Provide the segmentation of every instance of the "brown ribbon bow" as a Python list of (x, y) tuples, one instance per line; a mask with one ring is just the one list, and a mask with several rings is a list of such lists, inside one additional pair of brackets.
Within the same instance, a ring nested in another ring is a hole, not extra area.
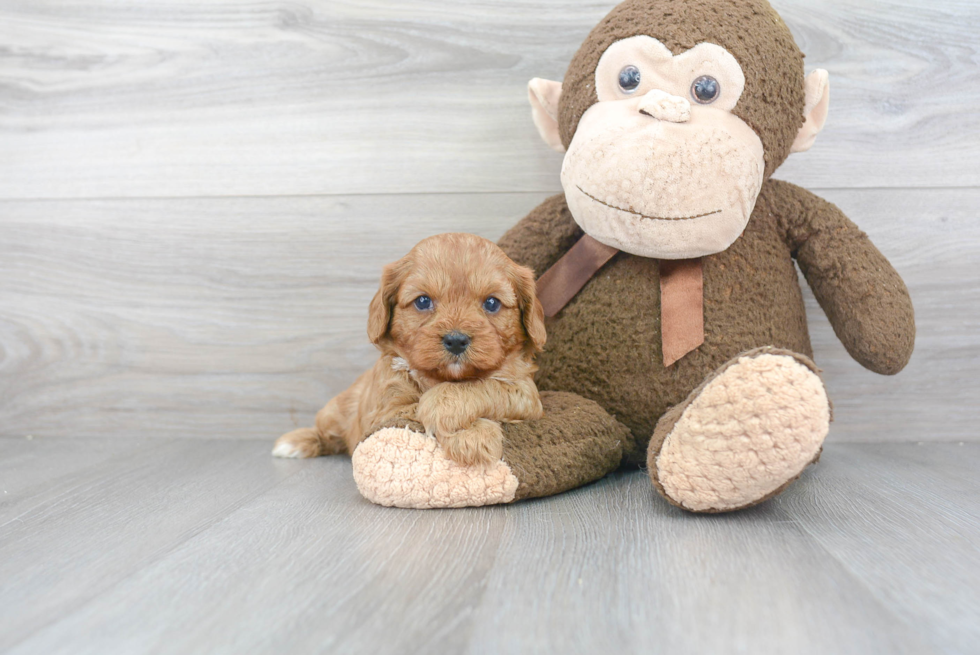
[[(668, 367), (704, 343), (703, 292), (703, 276), (702, 259), (682, 260), (660, 260), (661, 310), (661, 326), (664, 366)], [(585, 234), (560, 260), (543, 274), (537, 281), (537, 292), (547, 317), (554, 317), (619, 250), (601, 243)]]

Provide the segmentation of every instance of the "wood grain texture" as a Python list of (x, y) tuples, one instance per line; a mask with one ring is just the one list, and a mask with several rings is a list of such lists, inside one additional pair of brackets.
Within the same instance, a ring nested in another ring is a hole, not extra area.
[[(976, 651), (980, 628), (977, 618), (980, 613), (980, 509), (977, 505), (976, 462), (978, 443), (938, 448), (932, 445), (846, 444), (830, 452), (815, 471), (807, 487), (795, 490), (779, 501), (779, 508), (793, 517), (809, 535), (873, 590), (878, 601), (909, 625), (945, 626), (928, 634), (929, 647), (923, 652), (968, 653)], [(840, 505), (848, 505), (853, 509), (841, 511)]]
[[(514, 565), (493, 567), (482, 606), (488, 613), (475, 629), (472, 652), (604, 652), (723, 653), (727, 652), (812, 653), (922, 652), (925, 643), (913, 628), (896, 620), (876, 599), (873, 590), (855, 583), (843, 563), (834, 559), (774, 504), (732, 515), (697, 518), (667, 506), (651, 489), (649, 479), (643, 472), (614, 475), (597, 485), (544, 502), (516, 506), (497, 561)], [(516, 563), (529, 560), (537, 564), (533, 587), (527, 583), (527, 571)], [(569, 617), (578, 617), (575, 629), (570, 629)], [(859, 620), (851, 613), (861, 607)]]
[[(540, 143), (530, 120), (525, 83), (534, 76), (559, 79), (581, 40), (615, 1), (570, 3), (565, 0), (504, 0), (493, 2), (307, 0), (272, 2), (158, 0), (152, 3), (44, 0), (0, 3), (0, 198), (228, 196), (247, 195), (558, 191), (560, 157)], [(812, 152), (794, 158), (782, 172), (785, 178), (812, 187), (957, 187), (980, 185), (975, 155), (980, 145), (980, 71), (975, 27), (980, 21), (980, 6), (972, 0), (820, 0), (774, 1), (808, 54), (807, 67), (830, 69), (833, 91), (831, 121)]]
[[(11, 436), (215, 437), (268, 439), (311, 420), (314, 412), (373, 362), (376, 355), (365, 336), (367, 305), (376, 288), (381, 265), (402, 256), (419, 238), (443, 231), (471, 231), (495, 239), (544, 198), (540, 193), (374, 197), (0, 202), (0, 434)], [(980, 227), (975, 219), (980, 190), (841, 190), (821, 192), (866, 229), (908, 282), (917, 312), (918, 339), (911, 365), (897, 377), (887, 379), (864, 370), (846, 354), (811, 295), (807, 298), (814, 346), (837, 409), (830, 439), (855, 441), (975, 440), (980, 360), (980, 285), (975, 272), (980, 256)]]
[[(20, 512), (4, 517), (0, 529), (0, 552), (25, 554), (20, 557), (0, 557), (0, 608), (0, 650), (8, 648), (61, 615), (83, 605), (232, 511), (298, 470), (296, 462), (281, 460), (272, 461), (267, 449), (255, 444), (250, 448), (231, 449), (224, 441), (148, 440), (143, 447), (132, 451), (128, 444), (119, 449), (119, 455), (51, 481), (37, 494), (25, 496)], [(28, 468), (45, 467), (49, 453), (39, 452)]]
[(62, 486), (64, 480), (75, 481), (68, 489), (73, 490), (78, 487), (77, 480), (85, 470), (108, 460), (117, 460), (128, 453), (148, 447), (147, 441), (138, 437), (129, 439), (100, 439), (56, 440), (35, 438), (31, 436), (18, 439), (5, 439), (0, 444), (0, 527), (30, 511), (35, 506), (56, 495), (66, 493), (66, 488)]
[[(89, 488), (36, 499), (11, 532), (1, 532), (0, 642), (8, 653), (257, 653), (318, 652), (373, 653), (668, 652), (739, 653), (971, 653), (980, 634), (977, 545), (980, 535), (979, 445), (829, 444), (821, 461), (782, 497), (757, 508), (729, 515), (688, 515), (657, 497), (645, 472), (621, 473), (569, 494), (501, 507), (439, 511), (398, 510), (370, 505), (355, 492), (348, 457), (278, 462), (257, 442), (155, 440), (156, 466), (147, 468), (150, 452), (128, 453), (56, 480), (63, 490), (84, 477)], [(89, 440), (32, 441), (37, 458), (22, 463), (27, 470), (45, 466), (52, 443), (71, 447)], [(12, 447), (24, 455), (24, 444), (0, 438), (0, 460)]]

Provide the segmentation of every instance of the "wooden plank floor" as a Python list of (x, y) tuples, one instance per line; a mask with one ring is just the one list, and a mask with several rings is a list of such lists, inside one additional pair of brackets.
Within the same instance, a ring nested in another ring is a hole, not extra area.
[(623, 472), (566, 495), (504, 507), (440, 511), (409, 511), (375, 507), (356, 494), (347, 457), (290, 462), (269, 457), (269, 444), (252, 440), (156, 439), (4, 439), (0, 443), (0, 651), (12, 653), (423, 653), (598, 652), (647, 653), (976, 653), (980, 630), (980, 444), (829, 444), (822, 460), (785, 494), (761, 507), (730, 515), (690, 516), (658, 499), (644, 472)]

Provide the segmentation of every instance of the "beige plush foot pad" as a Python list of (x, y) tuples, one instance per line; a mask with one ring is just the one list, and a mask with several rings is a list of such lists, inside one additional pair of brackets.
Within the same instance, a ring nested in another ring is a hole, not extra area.
[(469, 507), (508, 503), (514, 500), (519, 482), (503, 460), (487, 467), (464, 467), (449, 459), (438, 445), (435, 439), (406, 428), (383, 428), (358, 445), (352, 457), (354, 479), (361, 494), (370, 501), (379, 505), (419, 509)]
[(666, 438), (655, 461), (657, 478), (665, 495), (681, 507), (694, 511), (725, 511), (751, 505), (766, 498), (797, 477), (817, 455), (829, 429), (830, 407), (823, 383), (815, 372), (790, 355), (762, 354), (741, 357), (708, 383), (683, 411)]

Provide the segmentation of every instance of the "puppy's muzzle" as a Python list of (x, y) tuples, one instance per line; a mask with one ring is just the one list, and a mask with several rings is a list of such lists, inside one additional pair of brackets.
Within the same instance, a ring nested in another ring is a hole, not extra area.
[(445, 350), (454, 355), (458, 356), (464, 353), (470, 345), (471, 340), (469, 336), (457, 331), (453, 331), (445, 335), (442, 340)]

